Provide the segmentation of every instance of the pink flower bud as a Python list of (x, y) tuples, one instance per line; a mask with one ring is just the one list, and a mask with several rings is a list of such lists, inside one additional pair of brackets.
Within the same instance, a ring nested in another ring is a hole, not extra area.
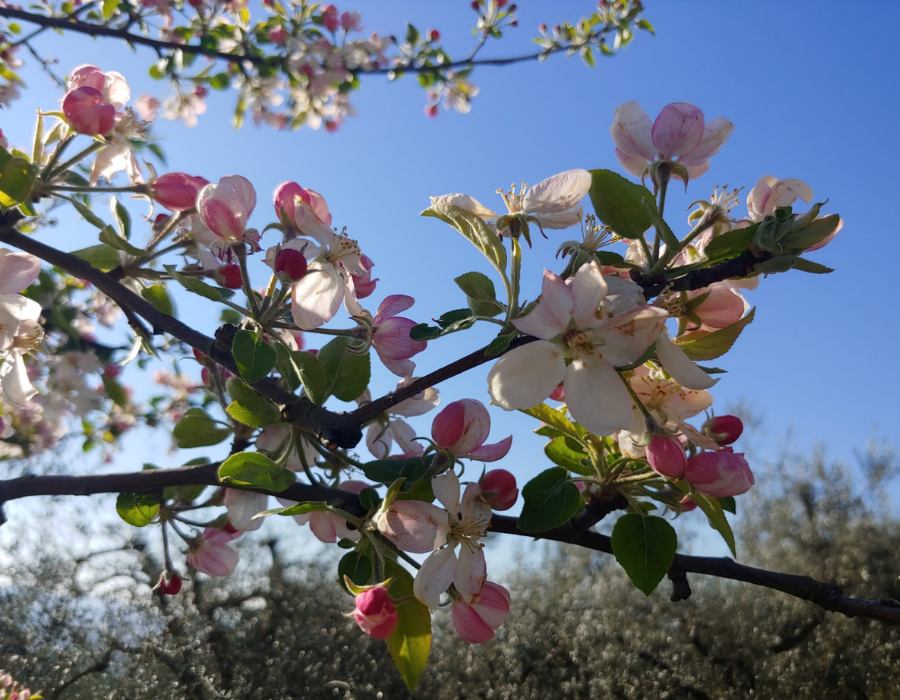
[(438, 30), (431, 30), (429, 33), (429, 40), (433, 42), (436, 42), (440, 40), (440, 34)]
[(251, 183), (243, 176), (235, 175), (221, 178), (218, 184), (208, 184), (201, 189), (198, 195), (196, 204), (199, 215), (204, 224), (218, 236), (229, 243), (240, 243), (243, 239), (248, 221), (256, 205), (256, 193)]
[(341, 14), (341, 25), (345, 32), (357, 31), (361, 29), (361, 16), (359, 12), (345, 12)]
[(216, 281), (222, 286), (228, 289), (240, 289), (242, 286), (242, 275), (239, 265), (235, 264), (227, 264), (219, 268), (215, 273)]
[(268, 34), (269, 40), (276, 44), (283, 45), (287, 37), (287, 31), (284, 26), (280, 25), (271, 29)]
[(332, 222), (332, 216), (329, 211), (327, 204), (323, 196), (314, 190), (304, 188), (294, 182), (285, 182), (278, 186), (274, 193), (274, 204), (276, 215), (280, 220), (285, 219), (303, 229), (301, 222), (302, 218), (296, 209), (305, 205), (312, 211), (319, 220), (329, 226)]
[(687, 462), (684, 478), (702, 494), (713, 497), (737, 496), (746, 492), (755, 483), (753, 475), (742, 453), (733, 453), (730, 447), (721, 450), (703, 452), (692, 457)]
[(683, 447), (677, 439), (669, 436), (656, 434), (652, 437), (646, 449), (646, 457), (651, 467), (660, 475), (671, 478), (680, 478), (684, 473), (687, 461)]
[(508, 616), (510, 608), (510, 594), (505, 588), (495, 583), (486, 581), (480, 594), (471, 605), (459, 598), (454, 598), (452, 605), (452, 622), (454, 629), (460, 638), (470, 643), (485, 643), (494, 637), (494, 631), (502, 625)]
[(710, 437), (720, 445), (729, 445), (735, 442), (741, 435), (743, 431), (743, 424), (739, 417), (731, 415), (726, 415), (722, 416), (717, 416), (707, 421), (702, 428), (702, 432)]
[(351, 275), (352, 282), (358, 299), (368, 298), (374, 291), (379, 278), (373, 280), (371, 274), (371, 269), (376, 265), (369, 257), (363, 254), (360, 259), (362, 266), (367, 271), (365, 275)]
[(689, 295), (689, 297), (696, 297), (702, 294), (708, 294), (692, 311), (701, 321), (703, 330), (715, 330), (731, 326), (742, 318), (748, 307), (740, 292), (727, 286), (712, 286), (701, 292), (696, 292)]
[(490, 432), (490, 417), (483, 404), (473, 399), (464, 399), (451, 403), (435, 416), (432, 427), (432, 437), (439, 447), (448, 451), (459, 457), (468, 457), (485, 461), (496, 461), (507, 454), (511, 446), (512, 435), (500, 442), (489, 445), (484, 444)]
[(76, 132), (88, 135), (104, 134), (110, 131), (115, 124), (116, 110), (114, 106), (105, 101), (101, 92), (93, 87), (81, 86), (67, 93), (63, 100), (62, 109), (67, 122)]
[(300, 279), (306, 275), (307, 269), (307, 261), (304, 255), (300, 251), (288, 248), (284, 248), (277, 254), (274, 265), (274, 271), (277, 273), (284, 273), (292, 282)]
[(424, 106), (424, 111), (427, 117), (435, 118), (439, 116), (439, 108), (437, 104), (432, 104)]
[(697, 508), (697, 505), (690, 496), (686, 496), (680, 501), (681, 511), (682, 513), (691, 511)]
[(335, 121), (331, 120), (325, 120), (324, 124), (326, 131), (330, 133), (335, 133), (339, 128), (339, 123)]
[(392, 634), (398, 621), (398, 614), (385, 586), (377, 586), (362, 592), (356, 596), (354, 618), (361, 629), (367, 634), (377, 639), (386, 639)]
[(495, 510), (501, 511), (510, 509), (516, 502), (519, 492), (514, 475), (503, 469), (494, 469), (487, 472), (482, 478), (480, 483), (483, 499)]
[(192, 208), (196, 205), (197, 197), (201, 189), (210, 183), (204, 178), (192, 176), (179, 172), (165, 174), (156, 179), (150, 186), (151, 197), (162, 206), (173, 211), (184, 211)]
[(330, 31), (335, 32), (340, 25), (340, 21), (338, 15), (338, 11), (336, 7), (332, 5), (327, 5), (322, 10), (323, 16), (322, 18), (324, 26)]
[(565, 389), (563, 384), (560, 384), (554, 389), (549, 398), (553, 400), (561, 402), (565, 402)]
[(181, 591), (183, 582), (182, 578), (178, 573), (167, 570), (161, 573), (161, 575), (156, 588), (166, 595), (176, 595)]
[(233, 539), (231, 534), (216, 528), (206, 528), (202, 536), (198, 538), (191, 547), (191, 551), (186, 558), (187, 563), (199, 571), (212, 576), (227, 576), (234, 572), (240, 557), (237, 552), (226, 544)]

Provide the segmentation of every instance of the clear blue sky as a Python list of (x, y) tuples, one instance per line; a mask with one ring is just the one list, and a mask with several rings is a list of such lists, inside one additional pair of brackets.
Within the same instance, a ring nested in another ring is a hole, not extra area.
[[(469, 115), (443, 113), (435, 120), (423, 116), (424, 94), (410, 77), (391, 85), (382, 77), (367, 78), (355, 99), (359, 114), (334, 134), (304, 130), (288, 133), (248, 127), (235, 133), (229, 123), (233, 94), (215, 95), (194, 130), (178, 122), (158, 122), (171, 168), (214, 178), (239, 173), (253, 181), (261, 200), (253, 220), (261, 227), (271, 219), (270, 191), (284, 179), (323, 192), (336, 219), (375, 262), (380, 284), (369, 308), (391, 293), (411, 293), (418, 302), (408, 315), (422, 321), (465, 303), (452, 278), (470, 269), (491, 272), (466, 241), (438, 221), (418, 217), (431, 195), (465, 191), (493, 207), (503, 206), (493, 191), (524, 179), (530, 183), (569, 168), (618, 168), (608, 131), (616, 105), (635, 99), (653, 116), (668, 102), (689, 101), (710, 117), (723, 116), (735, 123), (735, 134), (685, 196), (674, 191), (666, 210), (677, 233), (687, 231), (684, 210), (692, 200), (706, 198), (715, 184), (750, 187), (763, 175), (801, 178), (846, 221), (834, 243), (812, 257), (838, 271), (823, 277), (794, 272), (766, 279), (749, 297), (758, 314), (735, 348), (715, 364), (730, 371), (714, 389), (718, 411), (742, 398), (763, 416), (767, 455), (791, 425), (795, 444), (803, 450), (824, 441), (830, 455), (850, 459), (873, 433), (899, 443), (895, 426), (900, 380), (893, 366), (898, 341), (895, 278), (888, 261), (900, 258), (892, 201), (898, 183), (897, 80), (900, 52), (893, 31), (900, 21), (900, 4), (882, 3), (855, 7), (836, 2), (679, 2), (648, 0), (646, 16), (656, 26), (656, 37), (643, 33), (617, 57), (589, 69), (576, 58), (477, 70), (472, 79), (482, 88)], [(360, 9), (367, 30), (401, 34), (404, 19), (424, 30), (437, 27), (461, 55), (471, 43), (469, 2), (369, 2), (339, 9)], [(160, 86), (146, 77), (153, 54), (107, 41), (48, 35), (37, 46), (60, 59), (61, 73), (85, 61), (124, 73), (137, 95)], [(515, 433), (513, 451), (503, 464), (524, 480), (547, 467), (529, 418), (491, 408), (496, 440)], [(578, 18), (592, 3), (572, 2), (520, 2), (520, 25), (491, 51), (497, 55), (527, 52), (538, 24)], [(52, 109), (61, 95), (30, 61), (26, 96), (0, 115), (0, 126), (18, 143), (29, 143), (34, 107)], [(486, 342), (492, 327), (441, 340), (417, 358), (422, 374)], [(539, 239), (526, 258), (525, 288), (529, 298), (537, 295), (541, 267), (561, 268), (553, 256), (559, 243), (576, 235), (574, 230)], [(486, 367), (440, 386), (445, 402), (467, 396), (487, 402)], [(201, 329), (212, 330), (218, 314), (184, 303), (180, 307)], [(132, 468), (141, 446), (132, 442), (115, 466)], [(386, 371), (372, 384), (375, 395), (394, 386)]]

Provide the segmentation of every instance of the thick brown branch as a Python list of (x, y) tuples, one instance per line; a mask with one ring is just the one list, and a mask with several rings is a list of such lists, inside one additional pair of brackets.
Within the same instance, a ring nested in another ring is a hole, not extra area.
[[(688, 572), (743, 582), (780, 591), (813, 603), (830, 612), (838, 612), (850, 617), (862, 617), (900, 625), (900, 603), (892, 600), (864, 600), (845, 596), (837, 586), (804, 576), (766, 570), (737, 563), (731, 559), (677, 554), (672, 569), (675, 582)], [(47, 495), (88, 495), (102, 493), (137, 492), (156, 492), (166, 487), (199, 484), (217, 485), (216, 472), (218, 464), (118, 474), (80, 476), (26, 476), (0, 482), (0, 503), (30, 496)], [(576, 528), (571, 522), (540, 534), (537, 538), (567, 543), (610, 554), (612, 550), (610, 538), (591, 530)], [(298, 501), (322, 501), (341, 504), (348, 511), (362, 513), (357, 496), (326, 487), (296, 484), (277, 495)], [(536, 537), (518, 530), (516, 517), (493, 515), (492, 530), (498, 533), (527, 537)]]
[[(151, 324), (154, 333), (167, 333), (210, 357), (233, 373), (239, 374), (233, 357), (228, 348), (173, 317), (158, 310), (150, 303), (107, 274), (95, 268), (86, 261), (42, 243), (7, 226), (0, 226), (0, 241), (31, 254), (81, 279), (89, 281), (124, 309), (132, 311), (145, 319)], [(270, 377), (253, 384), (254, 389), (284, 407), (284, 415), (290, 422), (307, 427), (325, 442), (339, 447), (352, 448), (362, 439), (360, 424), (349, 414), (335, 413), (284, 390)]]

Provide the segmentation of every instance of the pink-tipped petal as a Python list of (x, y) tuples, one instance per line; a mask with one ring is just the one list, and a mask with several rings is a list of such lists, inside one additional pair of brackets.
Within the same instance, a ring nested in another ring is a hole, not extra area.
[(698, 108), (688, 103), (672, 103), (664, 107), (654, 122), (651, 133), (653, 145), (663, 159), (669, 160), (688, 153), (698, 146), (703, 138), (704, 132), (704, 116)]

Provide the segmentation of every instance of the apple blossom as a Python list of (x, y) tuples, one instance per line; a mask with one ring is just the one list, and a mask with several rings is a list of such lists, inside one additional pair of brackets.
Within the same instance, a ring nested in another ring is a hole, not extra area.
[(679, 168), (673, 168), (672, 176), (678, 179), (695, 179), (708, 170), (710, 158), (717, 153), (733, 132), (734, 125), (720, 116), (707, 123), (701, 110), (688, 103), (673, 103), (665, 106), (653, 123), (637, 102), (631, 101), (616, 108), (614, 122), (609, 129), (616, 148), (616, 155), (623, 168), (635, 177), (645, 177), (650, 171), (650, 164), (661, 161), (673, 161), (684, 168), (684, 173), (679, 172)]
[(401, 377), (411, 376), (415, 369), (415, 364), (409, 358), (425, 350), (428, 342), (410, 339), (410, 332), (417, 322), (396, 315), (412, 306), (416, 302), (412, 297), (404, 295), (390, 295), (381, 303), (372, 322), (373, 328), (371, 343), (383, 364), (394, 374)]
[(275, 189), (273, 199), (276, 215), (282, 222), (286, 216), (286, 219), (302, 230), (305, 217), (309, 212), (325, 225), (330, 226), (332, 222), (332, 216), (329, 211), (324, 197), (316, 191), (303, 188), (295, 182), (284, 182)]
[(215, 234), (227, 244), (233, 245), (243, 241), (247, 230), (247, 222), (256, 205), (256, 193), (251, 183), (244, 177), (237, 175), (222, 177), (218, 184), (208, 184), (201, 189), (197, 197), (196, 205), (201, 221)]
[[(749, 311), (750, 306), (739, 290), (725, 282), (717, 282), (704, 288), (687, 293), (690, 311), (689, 319), (695, 322), (699, 321), (699, 326), (688, 328), (687, 331), (712, 331), (728, 327), (741, 319)], [(694, 300), (702, 297), (696, 305), (690, 304), (690, 300)]]
[(88, 87), (101, 93), (103, 101), (113, 106), (116, 111), (123, 110), (131, 95), (130, 89), (124, 76), (116, 71), (105, 72), (93, 65), (85, 64), (74, 68), (67, 81), (67, 91), (70, 92), (82, 87)]
[[(286, 424), (275, 424), (262, 430), (257, 437), (255, 446), (257, 450), (266, 454), (274, 459), (280, 457), (286, 448), (285, 441), (291, 438), (291, 430)], [(282, 466), (297, 472), (304, 470), (303, 462), (305, 461), (307, 466), (313, 465), (319, 454), (313, 445), (305, 437), (297, 437), (297, 444), (291, 447)], [(302, 454), (302, 459), (297, 450), (298, 446)]]
[(772, 216), (777, 208), (791, 206), (798, 198), (807, 203), (811, 202), (813, 198), (812, 189), (803, 181), (795, 178), (779, 179), (769, 174), (761, 177), (747, 195), (747, 205), (749, 217), (753, 221), (761, 221), (768, 216)]
[(451, 606), (452, 623), (455, 631), (460, 638), (470, 643), (483, 643), (493, 639), (495, 631), (505, 622), (510, 610), (510, 596), (509, 591), (499, 584), (486, 581), (481, 592), (471, 603), (460, 598), (454, 597)]
[(501, 511), (511, 509), (518, 497), (519, 491), (517, 487), (515, 476), (505, 469), (492, 469), (485, 473), (479, 483), (483, 500), (489, 504), (493, 510)]
[(176, 212), (192, 209), (196, 206), (198, 195), (201, 189), (210, 183), (204, 178), (197, 176), (192, 176), (179, 172), (165, 173), (150, 183), (149, 188), (152, 199), (162, 206)]
[(364, 590), (356, 596), (353, 616), (360, 628), (367, 634), (377, 639), (385, 639), (390, 636), (396, 627), (398, 620), (398, 614), (387, 590), (384, 586), (380, 585)]
[[(668, 312), (655, 307), (641, 305), (611, 317), (602, 305), (609, 288), (595, 260), (579, 268), (570, 287), (554, 273), (545, 270), (541, 297), (536, 307), (528, 314), (512, 321), (517, 329), (539, 339), (510, 351), (499, 359), (488, 374), (489, 390), (494, 403), (507, 410), (531, 408), (548, 398), (562, 380), (569, 411), (580, 424), (595, 434), (608, 436), (618, 429), (627, 429), (632, 425), (633, 412), (631, 399), (616, 368), (636, 361), (657, 338), (664, 327)], [(565, 356), (573, 358), (571, 364), (566, 365)]]
[(449, 404), (435, 416), (432, 425), (432, 438), (439, 447), (450, 452), (456, 457), (466, 457), (488, 462), (498, 461), (509, 452), (512, 442), (512, 435), (499, 442), (488, 445), (484, 444), (489, 435), (491, 423), (489, 413), (482, 403), (473, 399), (462, 399)]
[(352, 274), (351, 277), (356, 295), (357, 299), (362, 299), (371, 295), (374, 291), (379, 278), (373, 280), (371, 271), (375, 264), (367, 255), (363, 254), (360, 259), (361, 265), (364, 270), (363, 274)]
[(233, 573), (239, 560), (239, 554), (226, 544), (234, 539), (232, 535), (219, 528), (206, 528), (201, 536), (194, 541), (186, 558), (188, 564), (203, 573), (213, 576), (227, 576)]
[(273, 268), (276, 273), (283, 273), (292, 282), (298, 281), (306, 274), (308, 267), (307, 261), (303, 253), (297, 250), (287, 248), (279, 251), (275, 257)]
[(231, 488), (225, 488), (223, 502), (227, 510), (231, 524), (238, 530), (247, 531), (259, 529), (263, 522), (262, 518), (254, 519), (254, 516), (266, 509), (268, 504), (268, 495), (251, 491)]
[[(332, 544), (342, 539), (357, 541), (361, 536), (359, 530), (350, 528), (348, 522), (341, 516), (329, 511), (315, 511), (310, 513), (293, 516), (297, 523), (303, 525), (308, 523), (314, 536), (322, 542), (328, 544)], [(337, 488), (348, 493), (358, 494), (372, 485), (358, 480), (343, 481)], [(285, 507), (293, 505), (297, 502), (278, 497), (277, 500)]]
[[(423, 391), (395, 405), (387, 412), (373, 421), (368, 427), (366, 435), (367, 448), (378, 459), (384, 459), (389, 456), (393, 443), (396, 442), (402, 451), (402, 456), (408, 457), (424, 454), (424, 445), (414, 440), (417, 431), (400, 417), (420, 416), (433, 409), (440, 403), (439, 392), (435, 387), (429, 387)], [(372, 401), (368, 388), (356, 401), (361, 406)], [(414, 381), (415, 377), (405, 377), (398, 382), (397, 389), (401, 389)]]
[(752, 472), (742, 453), (734, 453), (730, 448), (726, 447), (716, 451), (704, 451), (688, 459), (683, 477), (700, 493), (713, 497), (737, 496), (749, 490), (755, 482)]
[(115, 126), (116, 110), (114, 106), (104, 101), (103, 94), (97, 89), (87, 86), (82, 86), (68, 92), (65, 96), (62, 103), (62, 110), (68, 123), (72, 129), (81, 134), (92, 135), (105, 134)]

